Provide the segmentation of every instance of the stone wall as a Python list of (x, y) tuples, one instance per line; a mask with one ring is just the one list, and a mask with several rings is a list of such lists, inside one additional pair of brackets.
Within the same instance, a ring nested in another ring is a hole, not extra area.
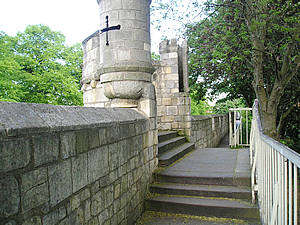
[(32, 224), (44, 225), (97, 224), (133, 224), (143, 211), (143, 203), (147, 189), (151, 181), (152, 173), (157, 164), (156, 149), (153, 145), (150, 130), (150, 121), (137, 111), (130, 109), (116, 109), (69, 107), (36, 104), (14, 103), (0, 102), (0, 225), (19, 224), (27, 225)]
[(185, 41), (181, 47), (178, 43), (176, 39), (161, 41), (159, 50), (161, 59), (158, 65), (156, 65), (157, 69), (153, 76), (153, 83), (156, 89), (157, 111), (158, 130), (176, 130), (185, 135), (190, 136), (191, 120), (190, 104), (189, 91), (187, 79), (187, 46)]
[(192, 116), (191, 137), (191, 142), (194, 142), (196, 147), (202, 148), (209, 147), (217, 147), (223, 137), (228, 133), (228, 115), (212, 115), (210, 116)]
[(82, 85), (83, 97), (83, 101), (85, 106), (101, 107), (105, 107), (110, 101), (104, 94), (103, 84), (100, 81), (100, 73), (98, 72), (100, 64), (99, 65), (100, 59), (100, 45), (99, 32), (96, 32), (84, 40), (82, 44), (84, 56), (83, 61), (82, 79), (81, 81)]

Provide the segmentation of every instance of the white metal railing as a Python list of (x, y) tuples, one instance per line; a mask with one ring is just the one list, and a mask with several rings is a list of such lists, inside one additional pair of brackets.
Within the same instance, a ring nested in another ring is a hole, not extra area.
[(251, 175), (252, 197), (252, 201), (255, 202), (255, 194), (257, 193), (258, 204), (260, 209), (260, 213), (263, 224), (274, 225), (272, 224), (283, 225), (298, 225), (298, 171), (300, 167), (300, 155), (291, 149), (269, 137), (269, 136), (263, 134), (258, 109), (258, 101), (256, 100), (253, 107), (253, 115), (250, 139), (250, 160), (252, 168)]
[(229, 144), (231, 147), (242, 146), (250, 146), (249, 133), (249, 129), (250, 115), (253, 109), (249, 108), (238, 108), (232, 109), (234, 108), (230, 109), (229, 110)]

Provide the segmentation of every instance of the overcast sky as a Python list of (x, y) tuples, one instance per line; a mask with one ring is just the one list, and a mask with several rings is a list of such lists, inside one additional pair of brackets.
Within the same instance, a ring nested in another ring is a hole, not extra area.
[[(99, 29), (98, 5), (96, 0), (0, 0), (0, 30), (13, 37), (18, 32), (23, 32), (28, 25), (43, 24), (49, 26), (52, 30), (60, 32), (66, 36), (67, 45), (71, 45), (77, 43), (81, 43), (84, 39)], [(152, 31), (152, 50), (157, 52), (158, 48), (157, 48), (160, 38), (158, 31)]]
[(43, 24), (49, 26), (52, 30), (59, 31), (65, 35), (68, 44), (74, 44), (83, 41), (88, 36), (97, 30), (99, 22), (98, 15), (98, 6), (96, 0), (1, 0), (0, 7), (0, 29), (9, 35), (14, 36), (18, 31), (23, 32), (27, 25)]

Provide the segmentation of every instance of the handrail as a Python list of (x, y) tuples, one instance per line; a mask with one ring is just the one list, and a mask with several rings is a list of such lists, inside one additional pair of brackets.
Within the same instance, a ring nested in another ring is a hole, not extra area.
[(258, 100), (257, 100), (253, 103), (255, 104), (254, 111), (254, 115), (257, 115), (257, 119), (259, 130), (260, 135), (263, 140), (274, 148), (274, 149), (287, 158), (293, 163), (297, 165), (298, 168), (300, 168), (300, 154), (299, 154), (285, 145), (279, 142), (264, 134), (263, 131), (259, 114), (258, 109)]
[(252, 167), (251, 174), (252, 196), (255, 201), (255, 194), (257, 191), (258, 205), (259, 203), (261, 217), (263, 224), (276, 224), (280, 225), (291, 224), (297, 225), (298, 221), (298, 171), (300, 167), (300, 155), (291, 149), (271, 138), (263, 133), (261, 122), (258, 109), (258, 100), (256, 100), (253, 106), (253, 116), (250, 140), (250, 159)]

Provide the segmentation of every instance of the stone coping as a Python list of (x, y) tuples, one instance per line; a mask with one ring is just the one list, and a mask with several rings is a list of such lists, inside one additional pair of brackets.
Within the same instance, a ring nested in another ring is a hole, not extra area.
[(0, 139), (3, 138), (21, 135), (35, 134), (45, 132), (55, 132), (73, 130), (87, 129), (99, 127), (106, 127), (110, 126), (114, 123), (132, 123), (137, 121), (146, 120), (146, 117), (134, 109), (116, 108), (100, 108), (90, 107), (68, 106), (59, 106), (43, 104), (24, 103), (0, 102)]
[(82, 45), (84, 45), (91, 39), (99, 35), (100, 33), (100, 31), (98, 30), (96, 31), (92, 34), (86, 38), (82, 41)]

